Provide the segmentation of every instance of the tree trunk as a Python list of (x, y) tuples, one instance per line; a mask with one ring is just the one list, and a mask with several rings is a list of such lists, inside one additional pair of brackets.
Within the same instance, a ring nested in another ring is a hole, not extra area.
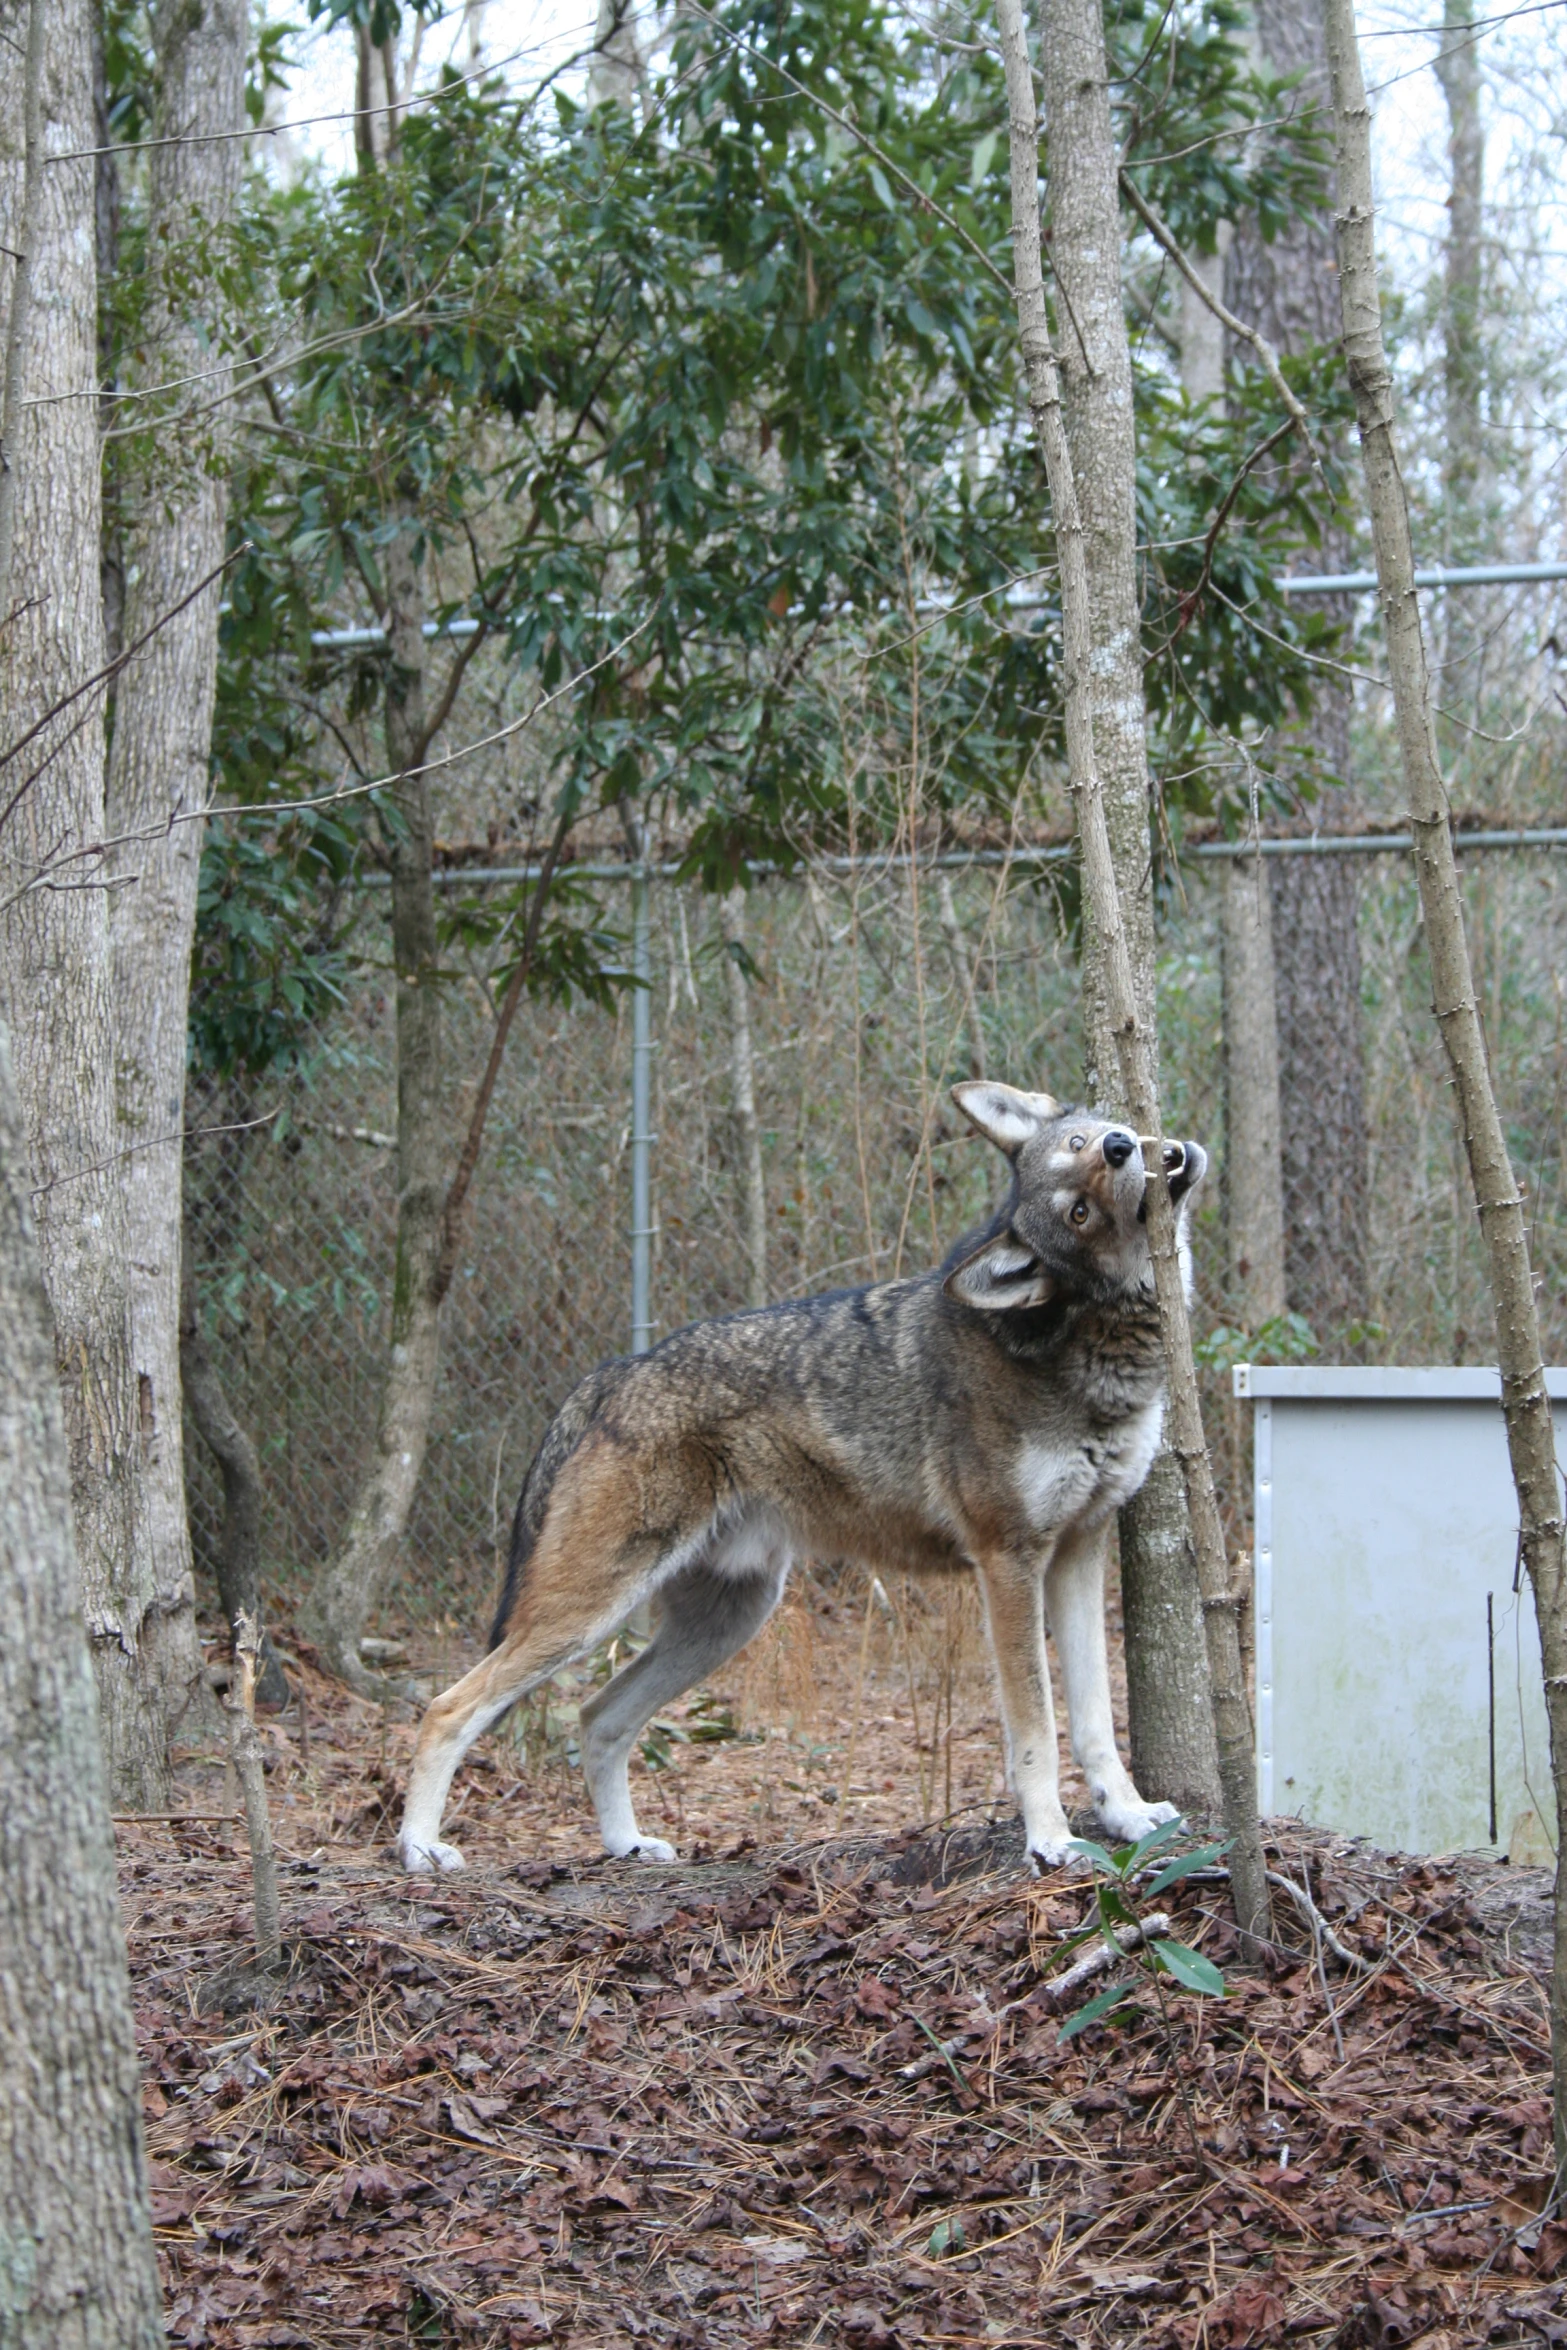
[[(187, 1260), (182, 1273), (180, 1355), (183, 1394), (196, 1429), (218, 1462), (224, 1488), (225, 1510), (217, 1577), (224, 1615), (233, 1633), (242, 1615), (261, 1623), (261, 1538), (264, 1492), (256, 1447), (231, 1410), (200, 1323), (194, 1280)], [(288, 1685), (268, 1634), (263, 1629), (258, 1701), (278, 1707), (288, 1702)]]
[[(1082, 524), (1095, 655), (1088, 681), (1095, 752), (1138, 1009), (1157, 1079), (1150, 803), (1136, 546), (1135, 447), (1131, 364), (1122, 286), (1120, 198), (1101, 9), (1078, 0), (1043, 0), (1042, 64), (1048, 125), (1053, 262), (1061, 292), (1061, 379), (1067, 437)], [(1206, 1690), (1204, 1635), (1178, 1474), (1152, 1477), (1120, 1521), (1121, 1582), (1130, 1703), (1135, 1711), (1162, 1673), (1169, 1693), (1150, 1716), (1134, 1721), (1130, 1739), (1147, 1775), (1144, 1794), (1205, 1813), (1218, 1805), (1219, 1789), (1210, 1708), (1176, 1704), (1173, 1692)], [(1105, 938), (1085, 923), (1082, 943), (1087, 1092), (1094, 1102), (1124, 1114), (1129, 1108), (1116, 1048)]]
[(1144, 1486), (1120, 1514), (1122, 1624), (1130, 1614), (1137, 1630), (1124, 1642), (1128, 1695), (1129, 1745), (1133, 1780), (1146, 1799), (1172, 1801), (1188, 1819), (1206, 1821), (1219, 1813), (1222, 1801), (1200, 1598), (1180, 1464), (1167, 1442), (1161, 1445)]
[[(1132, 374), (1124, 307), (1118, 161), (1111, 118), (1102, 14), (1076, 0), (1042, 0), (1041, 66), (1047, 123), (1052, 261), (1060, 293), (1057, 325), (1065, 422), (1084, 534), (1095, 653), (1090, 687), (1095, 749), (1140, 1014), (1156, 1052), (1152, 1020), (1154, 959), (1150, 801), (1136, 548), (1135, 451)], [(1091, 1101), (1113, 1110), (1123, 1110), (1103, 942), (1084, 932), (1083, 979), (1087, 1091)]]
[(324, 1573), (310, 1610), (332, 1670), (364, 1693), (377, 1690), (359, 1659), (359, 1641), (402, 1539), (425, 1455), (439, 1363), (445, 1141), (440, 989), (433, 880), (433, 821), (427, 779), (418, 771), (427, 749), (423, 580), (414, 552), (417, 525), (407, 513), (384, 551), (389, 659), (386, 698), (387, 766), (400, 778), (389, 794), (398, 818), (390, 852), (398, 1091), (398, 1197), (394, 1271), (385, 1368), (371, 1462), (357, 1494), (339, 1553)]
[(6, 625), (11, 609), (10, 587), (15, 536), (17, 466), (31, 329), (33, 285), (39, 237), (45, 164), (43, 115), (45, 0), (28, 0), (21, 43), (23, 62), (20, 114), (22, 168), (19, 187), (8, 195), (8, 214), (13, 265), (4, 342), (4, 379), (0, 391), (0, 629)]
[[(1182, 278), (1179, 285), (1179, 341), (1182, 386), (1193, 401), (1219, 401), (1225, 389), (1225, 341), (1223, 325), (1193, 287)], [(1210, 255), (1193, 254), (1191, 258), (1197, 274), (1213, 294), (1222, 298), (1226, 259), (1233, 236), (1232, 223), (1222, 220), (1217, 226), (1215, 252)]]
[[(1363, 83), (1351, 0), (1326, 0), (1337, 139), (1337, 252), (1346, 360), (1359, 428), (1402, 766), (1414, 838), (1414, 858), (1426, 928), (1436, 1017), (1446, 1049), (1479, 1216), (1496, 1316), (1502, 1403), (1519, 1514), (1521, 1551), (1530, 1575), (1540, 1634), (1560, 1851), (1567, 1836), (1567, 1558), (1564, 1543), (1563, 1490), (1545, 1377), (1525, 1212), (1494, 1096), (1467, 942), (1445, 783), (1439, 763), (1406, 497), (1395, 443), (1393, 385), (1385, 354), (1376, 267), (1369, 107)], [(1558, 2200), (1567, 2182), (1567, 1867), (1557, 1866), (1550, 2006)]]
[[(85, 0), (60, 0), (46, 9), (41, 100), (45, 151), (64, 157), (42, 173), (36, 208), (35, 293), (23, 356), (27, 400), (12, 451), (15, 527), (10, 618), (0, 637), (0, 708), (7, 742), (42, 724), (23, 753), (0, 764), (0, 808), (21, 794), (0, 832), (0, 903), (25, 890), (0, 918), (0, 1015), (8, 1020), (38, 1202), (37, 1221), (70, 1454), (77, 1552), (113, 1792), (128, 1808), (161, 1809), (168, 1803), (166, 1624), (159, 1612), (163, 1594), (142, 1505), (144, 1420), (130, 1340), (122, 1146), (113, 1081), (117, 1044), (106, 899), (97, 862), (79, 853), (105, 833), (103, 701), (91, 692), (51, 721), (44, 714), (103, 667), (97, 357), (91, 12)], [(0, 173), (0, 246), (17, 247), (23, 173), (11, 159)], [(20, 77), (0, 76), (0, 154), (20, 157)], [(7, 51), (20, 52), (26, 33), (15, 11), (0, 21)], [(70, 887), (27, 887), (47, 865)]]
[[(203, 826), (187, 819), (208, 801), (220, 586), (214, 579), (129, 662), (117, 685), (106, 794), (110, 836), (144, 835), (117, 853), (118, 888), (109, 900), (119, 1132), (135, 1149), (122, 1168), (133, 1360), (140, 1401), (144, 1501), (156, 1587), (141, 1667), (164, 1683), (146, 1694), (173, 1718), (183, 1708), (199, 1668), (184, 1474), (180, 1371), (180, 1297), (184, 1100), (189, 982)], [(242, 141), (221, 135), (243, 128), (248, 11), (243, 0), (167, 0), (153, 17), (159, 69), (154, 134), (174, 143), (151, 148), (148, 164), (149, 250), (173, 258), (202, 221), (215, 229), (231, 214), (242, 162)], [(178, 464), (136, 485), (124, 533), (125, 638), (133, 643), (220, 566), (225, 545), (227, 421), (209, 431), (180, 424)], [(140, 372), (165, 381), (201, 373), (196, 412), (224, 418), (223, 322), (215, 278), (182, 275), (175, 291), (154, 297)]]
[(1444, 41), (1436, 65), (1449, 116), (1449, 193), (1444, 330), (1444, 387), (1443, 512), (1447, 536), (1442, 553), (1450, 561), (1472, 560), (1476, 550), (1472, 542), (1483, 470), (1482, 221), (1484, 147), (1478, 41), (1472, 0), (1444, 0)]
[(740, 1148), (743, 1184), (743, 1224), (747, 1265), (747, 1303), (756, 1308), (768, 1303), (766, 1198), (760, 1127), (755, 1104), (754, 1069), (749, 1010), (749, 985), (743, 961), (746, 891), (739, 885), (724, 898), (722, 916), (729, 1009), (733, 1108)]
[[(1282, 1210), (1287, 1305), (1307, 1317), (1326, 1346), (1368, 1312), (1366, 1256), (1368, 1159), (1361, 1024), (1358, 882), (1352, 859), (1292, 857), (1273, 860), (1270, 873), (1275, 964)], [(1229, 305), (1287, 355), (1336, 344), (1339, 332), (1329, 199), (1325, 188), (1321, 210), (1265, 243), (1253, 217), (1237, 222), (1227, 269)], [(1257, 0), (1254, 16), (1256, 42), (1271, 71), (1303, 76), (1294, 105), (1325, 108), (1328, 100), (1323, 0)], [(1294, 744), (1330, 784), (1350, 782), (1348, 688), (1321, 672), (1309, 713), (1279, 743), (1282, 765)], [(1352, 550), (1345, 530), (1329, 529), (1318, 552), (1325, 569), (1349, 569)], [(1311, 820), (1303, 811), (1293, 829), (1309, 831)]]
[(1221, 868), (1221, 943), (1225, 1120), (1224, 1191), (1227, 1255), (1227, 1287), (1233, 1313), (1251, 1333), (1285, 1311), (1285, 1256), (1280, 1138), (1280, 1091), (1271, 887), (1264, 860), (1226, 859)]
[[(1166, 1176), (1151, 1023), (1139, 1005), (1097, 764), (1093, 676), (1099, 657), (1081, 517), (1045, 305), (1038, 200), (1037, 129), (1032, 72), (1019, 0), (996, 0), (1009, 110), (1012, 231), (1020, 343), (1031, 407), (1046, 467), (1060, 568), (1067, 756), (1082, 858), (1085, 932), (1096, 933), (1111, 1038), (1117, 1051), (1121, 1084), (1148, 1148), (1147, 1224), (1169, 1382), (1172, 1443), (1183, 1472), (1203, 1609), (1225, 1823), (1231, 1839), (1231, 1895), (1242, 1932), (1261, 1938), (1270, 1933), (1269, 1900), (1258, 1823), (1252, 1726), (1239, 1643), (1237, 1595), (1232, 1589), (1202, 1425), (1175, 1222)], [(1097, 0), (1077, 0), (1080, 24), (1062, 28), (1082, 58), (1099, 23)], [(1057, 14), (1065, 14), (1070, 0), (1055, 0)]]
[(30, 1164), (4, 1027), (0, 1027), (0, 1458), (0, 1881), (0, 2335), (9, 2350), (152, 2350), (164, 2341), (150, 2217), (128, 1978), (117, 1905), (113, 1841), (93, 1682), (79, 1609), (67, 1446), (29, 1200)]

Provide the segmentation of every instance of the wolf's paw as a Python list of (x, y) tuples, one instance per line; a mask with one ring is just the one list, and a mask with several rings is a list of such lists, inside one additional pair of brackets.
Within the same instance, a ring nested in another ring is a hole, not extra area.
[(1050, 1874), (1065, 1868), (1082, 1866), (1081, 1858), (1069, 1850), (1072, 1832), (1069, 1825), (1064, 1820), (1058, 1830), (1029, 1837), (1027, 1859), (1033, 1874), (1039, 1876)]
[(1106, 1833), (1115, 1841), (1134, 1844), (1160, 1827), (1176, 1820), (1181, 1816), (1177, 1807), (1169, 1802), (1145, 1803), (1134, 1796), (1131, 1800), (1101, 1800), (1095, 1805), (1099, 1818)]
[(405, 1834), (399, 1839), (399, 1851), (405, 1871), (417, 1875), (458, 1872), (466, 1866), (462, 1851), (453, 1845), (436, 1840), (417, 1839)]
[(678, 1858), (675, 1848), (666, 1841), (634, 1831), (627, 1835), (603, 1835), (604, 1848), (608, 1857), (616, 1859), (635, 1859), (652, 1864), (670, 1864)]

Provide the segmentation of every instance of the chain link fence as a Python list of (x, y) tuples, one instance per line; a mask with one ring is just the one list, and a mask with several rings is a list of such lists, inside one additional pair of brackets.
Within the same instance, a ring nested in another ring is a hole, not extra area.
[[(891, 866), (770, 883), (750, 893), (746, 935), (757, 1104), (765, 1143), (769, 1294), (776, 1299), (930, 1264), (991, 1206), (1000, 1169), (950, 1106), (946, 1088), (982, 1053), (990, 1074), (1068, 1094), (1081, 1070), (1075, 951), (1051, 877), (957, 873), (944, 904), (937, 875)], [(200, 1306), (231, 1404), (258, 1446), (267, 1491), (267, 1571), (298, 1593), (338, 1541), (374, 1431), (395, 1218), (395, 1056), (383, 896), (367, 890), (355, 921), (361, 976), (291, 1072), (254, 1096), (209, 1098), (190, 1123), (247, 1130), (193, 1136), (187, 1156), (187, 1229)], [(631, 1008), (624, 993), (615, 1008), (536, 1002), (518, 1020), (491, 1113), (462, 1256), (447, 1304), (429, 1451), (389, 1610), (401, 1618), (483, 1614), (526, 1465), (549, 1418), (579, 1376), (631, 1343)], [(1487, 1360), (1489, 1330), (1471, 1212), (1454, 1155), (1440, 1049), (1423, 996), (1412, 880), (1380, 860), (1362, 886), (1367, 994), (1377, 1013), (1367, 1075), (1373, 1134), (1373, 1326), (1365, 1351), (1404, 1360)], [(732, 1104), (732, 1036), (719, 905), (664, 882), (653, 888), (654, 1097), (652, 1303), (656, 1334), (746, 1300), (742, 1150)], [(1557, 859), (1492, 858), (1479, 886), (1482, 960), (1504, 1097), (1533, 1200), (1549, 1344), (1559, 1360), (1567, 1334), (1567, 1226), (1562, 1199), (1566, 911)], [(1221, 1143), (1220, 986), (1211, 889), (1167, 911), (1162, 989), (1168, 1125)], [(458, 968), (444, 1009), (454, 1162), (495, 1015), (484, 972)], [(215, 1557), (222, 1495), (209, 1455), (189, 1430), (186, 1469), (198, 1566)], [(1226, 1323), (1217, 1181), (1198, 1226), (1198, 1330)], [(1244, 1507), (1245, 1466), (1220, 1414), (1217, 1468)], [(605, 922), (624, 932), (627, 893), (605, 884)], [(1212, 1401), (1225, 1396), (1227, 1364), (1213, 1363)]]

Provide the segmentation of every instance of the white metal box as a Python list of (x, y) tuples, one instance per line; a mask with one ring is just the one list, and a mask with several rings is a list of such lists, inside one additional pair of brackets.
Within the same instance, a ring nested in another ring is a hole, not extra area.
[[(1238, 1365), (1234, 1393), (1253, 1402), (1257, 1752), (1260, 1807), (1412, 1854), (1483, 1849), (1538, 1864), (1553, 1860), (1554, 1816), (1535, 1611), (1518, 1555), (1517, 1516), (1495, 1370)], [(1567, 1371), (1549, 1370), (1547, 1380), (1561, 1446)]]

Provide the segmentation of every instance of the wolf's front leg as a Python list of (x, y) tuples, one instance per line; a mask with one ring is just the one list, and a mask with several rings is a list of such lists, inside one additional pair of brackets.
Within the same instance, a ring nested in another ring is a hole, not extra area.
[(1133, 1842), (1178, 1815), (1169, 1803), (1146, 1803), (1137, 1791), (1116, 1747), (1110, 1692), (1104, 1609), (1104, 1579), (1109, 1519), (1089, 1531), (1071, 1531), (1060, 1541), (1045, 1578), (1050, 1624), (1062, 1667), (1074, 1755), (1086, 1778), (1100, 1822), (1113, 1840)]
[(1045, 1644), (1042, 1577), (1037, 1563), (1003, 1556), (980, 1562), (979, 1571), (1002, 1708), (1010, 1780), (1022, 1813), (1029, 1861), (1038, 1873), (1066, 1865), (1071, 1831), (1060, 1799), (1058, 1745)]

